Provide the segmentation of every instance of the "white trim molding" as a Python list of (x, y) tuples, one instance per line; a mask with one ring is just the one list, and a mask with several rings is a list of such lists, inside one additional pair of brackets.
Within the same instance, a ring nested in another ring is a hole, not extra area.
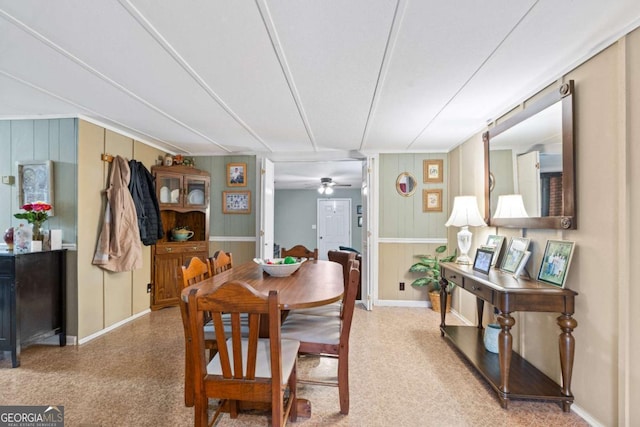
[(217, 242), (254, 242), (254, 244), (257, 240), (258, 239), (254, 236), (210, 236), (208, 241)]
[(136, 319), (145, 315), (149, 314), (151, 312), (150, 308), (145, 310), (112, 325), (86, 337), (79, 340), (78, 345), (84, 344), (100, 336)]
[(378, 237), (378, 243), (392, 243), (413, 244), (447, 244), (448, 242), (447, 238), (384, 238)]

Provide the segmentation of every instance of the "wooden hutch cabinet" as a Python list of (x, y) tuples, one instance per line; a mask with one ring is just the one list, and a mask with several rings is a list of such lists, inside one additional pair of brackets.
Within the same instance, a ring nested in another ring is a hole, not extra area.
[[(209, 197), (210, 177), (208, 173), (194, 168), (181, 166), (154, 166), (151, 170), (155, 178), (156, 194), (159, 204), (161, 218), (165, 235), (152, 248), (151, 276), (152, 280), (151, 293), (151, 310), (178, 304), (180, 292), (182, 287), (181, 268), (190, 258), (196, 256), (204, 260), (208, 257), (209, 223)], [(195, 234), (187, 241), (173, 241), (172, 230), (177, 227), (186, 227)]]

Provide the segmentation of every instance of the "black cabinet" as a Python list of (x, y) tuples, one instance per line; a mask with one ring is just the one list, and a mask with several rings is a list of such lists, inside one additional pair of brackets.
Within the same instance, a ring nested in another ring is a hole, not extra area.
[(12, 367), (19, 366), (20, 347), (29, 343), (58, 333), (60, 346), (66, 345), (65, 311), (66, 261), (66, 250), (57, 250), (22, 254), (0, 253), (0, 351), (11, 351)]

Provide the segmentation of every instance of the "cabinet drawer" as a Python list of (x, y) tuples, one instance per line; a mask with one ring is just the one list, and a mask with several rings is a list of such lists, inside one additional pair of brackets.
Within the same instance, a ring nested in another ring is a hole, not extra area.
[(463, 276), (454, 272), (447, 270), (445, 270), (444, 278), (448, 281), (452, 282), (459, 286), (462, 286), (463, 282)]
[(482, 284), (474, 281), (466, 280), (463, 285), (464, 289), (472, 293), (478, 297), (488, 302), (493, 303), (493, 289), (488, 286)]
[(156, 254), (186, 253), (201, 252), (208, 252), (208, 241), (197, 241), (193, 242), (190, 242), (156, 245)]

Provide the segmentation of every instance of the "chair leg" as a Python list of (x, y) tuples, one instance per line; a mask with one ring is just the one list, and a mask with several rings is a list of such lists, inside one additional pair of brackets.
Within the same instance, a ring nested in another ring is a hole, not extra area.
[(349, 412), (349, 383), (348, 360), (348, 348), (343, 353), (339, 355), (338, 364), (338, 382), (340, 405), (340, 412), (346, 416)]
[(208, 427), (208, 398), (205, 396), (200, 396), (195, 399), (194, 410), (194, 421), (195, 427)]
[(192, 362), (191, 351), (189, 343), (187, 343), (185, 351), (185, 377), (184, 392), (185, 406), (190, 407), (194, 406), (194, 385), (193, 370)]
[(230, 416), (230, 418), (235, 419), (238, 417), (238, 411), (239, 413), (238, 406), (238, 401), (236, 400), (227, 400), (228, 404)]
[(298, 414), (297, 413), (297, 360), (293, 367), (293, 369), (288, 383), (289, 389), (289, 398), (292, 402), (291, 403), (291, 407), (289, 415), (289, 421), (296, 422)]

